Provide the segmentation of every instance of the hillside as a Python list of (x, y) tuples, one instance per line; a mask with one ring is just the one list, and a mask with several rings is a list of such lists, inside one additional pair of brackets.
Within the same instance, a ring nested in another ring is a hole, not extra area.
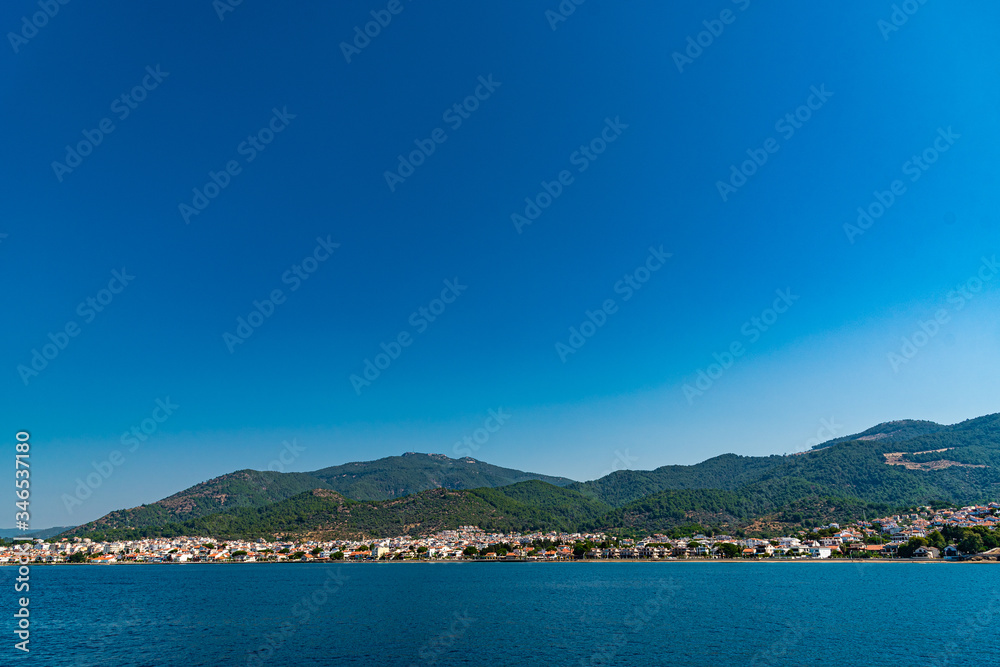
[(115, 512), (66, 534), (180, 534), (190, 530), (205, 534), (261, 536), (282, 533), (364, 534), (373, 536), (425, 532), (469, 523), (500, 530), (664, 530), (693, 523), (729, 530), (766, 530), (773, 524), (811, 524), (881, 514), (899, 508), (938, 503), (964, 505), (1000, 499), (1000, 415), (994, 414), (948, 426), (911, 420), (891, 422), (800, 454), (769, 457), (719, 456), (691, 466), (666, 466), (650, 471), (617, 471), (595, 481), (582, 483), (497, 467), (471, 459), (453, 459), (440, 455), (414, 454), (328, 468), (312, 473), (283, 474), (242, 471), (211, 480), (149, 506)]
[(402, 498), (379, 501), (352, 501), (332, 490), (316, 489), (261, 508), (241, 508), (222, 513), (156, 527), (103, 529), (87, 534), (96, 539), (131, 539), (155, 536), (202, 535), (221, 538), (287, 535), (309, 535), (329, 537), (382, 537), (406, 534), (415, 535), (473, 524), (488, 530), (511, 531), (552, 530), (575, 530), (580, 523), (595, 520), (610, 508), (573, 492), (539, 481), (529, 481), (505, 488), (466, 490), (433, 489)]
[(437, 487), (454, 490), (505, 486), (528, 480), (540, 480), (556, 486), (563, 486), (573, 483), (570, 479), (548, 476), (495, 466), (469, 457), (455, 459), (439, 454), (408, 453), (401, 456), (392, 456), (373, 461), (349, 463), (317, 470), (310, 474), (326, 483), (328, 487), (351, 499), (360, 500), (381, 500), (406, 496)]
[(154, 503), (133, 508), (114, 511), (94, 521), (78, 526), (64, 535), (83, 535), (98, 530), (123, 527), (141, 528), (182, 522), (237, 508), (266, 506), (315, 488), (328, 488), (324, 482), (306, 473), (283, 473), (268, 471), (241, 470), (208, 480)]
[(951, 427), (929, 421), (917, 420), (897, 420), (877, 425), (860, 433), (833, 439), (814, 446), (813, 450), (825, 448), (841, 442), (856, 440), (877, 440), (885, 442), (892, 441), (903, 441), (949, 429)]
[(559, 487), (569, 484), (572, 480), (499, 467), (469, 458), (453, 459), (443, 455), (409, 453), (373, 461), (352, 463), (326, 468), (310, 473), (283, 473), (268, 471), (241, 470), (208, 480), (157, 502), (133, 508), (114, 511), (96, 520), (67, 531), (65, 535), (83, 535), (98, 530), (153, 527), (181, 523), (201, 517), (240, 508), (264, 507), (314, 489), (334, 490), (350, 500), (380, 500), (408, 496), (431, 489), (442, 488), (457, 490), (510, 485), (529, 480), (540, 480)]
[[(928, 422), (891, 422), (862, 433), (858, 439), (833, 441), (807, 453), (780, 457), (718, 457), (697, 465), (648, 471), (621, 471), (613, 475), (618, 484), (611, 486), (609, 477), (572, 487), (619, 507), (588, 527), (596, 529), (629, 528), (644, 530), (664, 530), (691, 522), (734, 530), (771, 523), (810, 524), (878, 515), (897, 508), (935, 503), (963, 505), (1000, 499), (1000, 415), (990, 415), (946, 427)], [(643, 496), (642, 492), (655, 489), (657, 484), (673, 485)], [(619, 501), (639, 495), (626, 504)]]
[(593, 481), (572, 483), (567, 487), (616, 507), (623, 506), (635, 500), (666, 490), (697, 489), (723, 489), (734, 490), (754, 481), (784, 461), (783, 456), (753, 457), (725, 454), (691, 466), (676, 465), (664, 466), (651, 471), (620, 470)]

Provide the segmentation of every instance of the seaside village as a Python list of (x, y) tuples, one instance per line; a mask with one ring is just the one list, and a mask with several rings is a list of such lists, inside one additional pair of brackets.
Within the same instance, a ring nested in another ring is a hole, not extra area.
[[(475, 526), (464, 526), (423, 537), (402, 537), (362, 540), (222, 540), (200, 537), (152, 538), (130, 541), (98, 542), (83, 538), (36, 539), (27, 546), (31, 562), (108, 564), (133, 563), (277, 562), (408, 560), (527, 560), (550, 561), (600, 559), (645, 559), (650, 560), (734, 558), (765, 559), (896, 558), (971, 560), (1000, 560), (1000, 548), (985, 549), (974, 540), (971, 544), (921, 545), (913, 549), (912, 538), (924, 538), (947, 527), (960, 529), (982, 527), (994, 532), (1000, 524), (1000, 503), (951, 509), (918, 508), (917, 513), (863, 521), (842, 527), (834, 523), (790, 536), (767, 539), (698, 534), (680, 539), (657, 534), (641, 539), (621, 539), (600, 533), (542, 533), (518, 534), (488, 533)], [(0, 546), (0, 564), (14, 564), (26, 543)]]

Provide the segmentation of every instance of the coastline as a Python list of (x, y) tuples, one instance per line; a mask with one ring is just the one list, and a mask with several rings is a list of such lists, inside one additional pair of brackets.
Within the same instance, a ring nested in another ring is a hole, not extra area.
[[(605, 559), (557, 560), (553, 561), (520, 559), (516, 560), (387, 560), (380, 561), (352, 560), (323, 560), (304, 562), (288, 561), (246, 562), (189, 562), (167, 563), (135, 562), (93, 563), (31, 563), (31, 567), (46, 566), (178, 566), (205, 565), (209, 566), (302, 565), (337, 565), (470, 564), (500, 563), (509, 564), (570, 564), (593, 563), (616, 564), (636, 563), (679, 564), (686, 563), (745, 564), (820, 563), (856, 564), (863, 565), (878, 563), (917, 564), (1000, 564), (1000, 560), (984, 558), (980, 560), (964, 559), (821, 559), (691, 559)], [(19, 565), (16, 563), (1, 563), (0, 567)]]

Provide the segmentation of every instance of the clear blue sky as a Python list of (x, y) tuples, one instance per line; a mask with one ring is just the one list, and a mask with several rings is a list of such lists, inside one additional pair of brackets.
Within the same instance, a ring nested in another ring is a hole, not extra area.
[[(580, 479), (594, 478), (616, 467), (692, 463), (725, 452), (766, 455), (803, 449), (831, 417), (840, 436), (898, 417), (952, 422), (995, 411), (1000, 354), (999, 274), (977, 283), (982, 258), (1000, 253), (997, 156), (1000, 152), (997, 25), (1000, 9), (991, 2), (926, 3), (893, 30), (891, 2), (773, 7), (761, 1), (583, 3), (563, 21), (545, 15), (559, 4), (342, 2), (322, 7), (245, 2), (221, 15), (209, 0), (106, 7), (70, 1), (36, 30), (24, 26), (39, 5), (19, 0), (0, 10), (6, 44), (0, 51), (5, 149), (0, 185), (6, 207), (0, 226), (1, 431), (11, 447), (18, 429), (32, 432), (33, 527), (74, 524), (161, 497), (229, 470), (267, 467), (285, 451), (284, 470), (304, 470), (418, 450), (461, 455), (455, 445), (501, 407), (511, 417), (472, 454), (491, 463)], [(236, 323), (279, 288), (281, 302), (245, 340)], [(95, 466), (111, 473), (70, 513), (63, 502)], [(889, 361), (936, 313), (942, 320), (906, 363)], [(593, 337), (571, 340), (571, 331), (608, 303)], [(860, 206), (879, 213), (876, 190), (888, 205), (881, 216), (854, 230)], [(724, 372), (708, 367), (735, 343), (742, 353)], [(435, 148), (412, 171), (397, 159), (419, 148)], [(348, 49), (374, 13), (388, 24)], [(121, 436), (144, 422), (151, 434), (141, 443)], [(363, 385), (366, 359), (389, 366)], [(397, 359), (377, 356), (402, 334)], [(172, 415), (156, 407), (169, 397)]]

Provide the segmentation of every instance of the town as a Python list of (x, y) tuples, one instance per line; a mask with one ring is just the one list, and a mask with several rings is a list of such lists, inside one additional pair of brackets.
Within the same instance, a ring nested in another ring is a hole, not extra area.
[(133, 563), (227, 563), (432, 560), (441, 561), (495, 560), (514, 561), (741, 559), (807, 559), (868, 558), (885, 559), (1000, 560), (1000, 503), (947, 509), (917, 508), (917, 512), (857, 522), (843, 526), (833, 523), (787, 536), (768, 539), (697, 533), (682, 537), (654, 534), (641, 539), (610, 536), (603, 533), (576, 533), (538, 532), (523, 534), (488, 532), (471, 525), (422, 537), (407, 536), (362, 540), (328, 540), (293, 538), (274, 540), (221, 540), (203, 537), (150, 538), (131, 541), (98, 542), (81, 537), (37, 539), (30, 543), (0, 545), (0, 565), (17, 563), (26, 552), (31, 563), (79, 563), (102, 564)]

